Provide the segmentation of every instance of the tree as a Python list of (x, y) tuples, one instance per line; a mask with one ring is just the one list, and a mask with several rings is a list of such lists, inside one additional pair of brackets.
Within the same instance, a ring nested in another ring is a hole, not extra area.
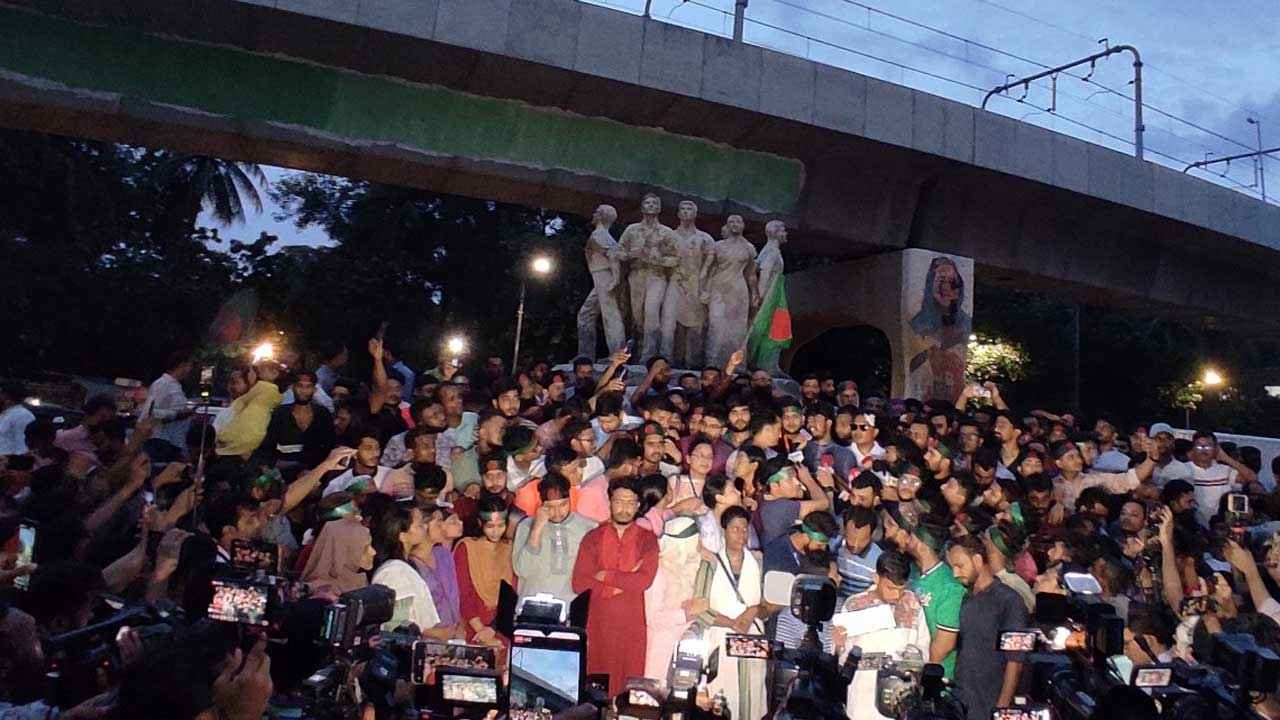
[(267, 180), (259, 165), (200, 155), (175, 154), (167, 157), (157, 168), (157, 180), (163, 185), (168, 185), (177, 197), (175, 221), (181, 223), (184, 229), (193, 231), (200, 211), (207, 207), (216, 221), (225, 226), (242, 223), (246, 217), (245, 208), (246, 200), (258, 214), (262, 211), (262, 201), (256, 185), (267, 185)]

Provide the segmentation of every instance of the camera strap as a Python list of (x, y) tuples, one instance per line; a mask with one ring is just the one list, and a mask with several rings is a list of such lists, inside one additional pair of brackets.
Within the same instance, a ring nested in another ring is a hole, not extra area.
[[(717, 553), (716, 558), (719, 565), (726, 575), (739, 603), (746, 607), (751, 607), (743, 598), (738, 587), (738, 579), (732, 572), (730, 568), (725, 562), (721, 553)], [(752, 626), (756, 628), (759, 621), (758, 618), (753, 619)], [(744, 550), (744, 565), (746, 560), (745, 556), (746, 550)]]

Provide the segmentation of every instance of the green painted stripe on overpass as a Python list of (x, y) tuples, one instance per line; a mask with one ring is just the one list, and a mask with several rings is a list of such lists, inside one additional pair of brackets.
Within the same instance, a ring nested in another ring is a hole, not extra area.
[(435, 154), (496, 161), (547, 169), (565, 169), (585, 175), (658, 186), (712, 200), (730, 199), (763, 212), (787, 213), (795, 210), (805, 175), (799, 160), (739, 149), (691, 137), (499, 99), (481, 97), (437, 86), (414, 84), (233, 49), (150, 35), (125, 29), (91, 26), (0, 6), (0, 69), (82, 90), (120, 94), (126, 110), (132, 100), (162, 103), (218, 115), (296, 125), (356, 141), (389, 142)]

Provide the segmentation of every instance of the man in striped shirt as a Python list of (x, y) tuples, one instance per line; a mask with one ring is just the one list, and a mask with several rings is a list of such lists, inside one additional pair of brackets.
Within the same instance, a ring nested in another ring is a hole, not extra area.
[(836, 554), (837, 566), (840, 580), (838, 591), (839, 607), (850, 596), (863, 592), (871, 586), (875, 579), (875, 567), (882, 550), (872, 539), (877, 525), (876, 513), (872, 508), (856, 506), (847, 509), (843, 515), (843, 531)]

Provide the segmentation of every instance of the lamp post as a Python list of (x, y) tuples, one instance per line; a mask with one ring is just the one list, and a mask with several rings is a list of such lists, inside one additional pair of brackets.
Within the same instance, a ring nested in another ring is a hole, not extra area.
[(1258, 155), (1256, 159), (1256, 167), (1258, 175), (1257, 179), (1262, 200), (1265, 204), (1267, 198), (1266, 194), (1265, 175), (1265, 163), (1266, 155), (1263, 150), (1261, 131), (1261, 120), (1251, 117), (1246, 118), (1248, 123), (1255, 126), (1258, 149)]
[[(1225, 379), (1222, 374), (1212, 367), (1206, 367), (1203, 371), (1198, 383), (1204, 388), (1216, 388), (1225, 385)], [(1184, 422), (1187, 428), (1191, 430), (1190, 415), (1190, 406), (1184, 409)]]
[(528, 273), (522, 273), (520, 294), (516, 317), (517, 323), (512, 362), (510, 372), (515, 373), (518, 366), (524, 311), (527, 281), (530, 274), (544, 277), (552, 271), (552, 262), (547, 256), (535, 256), (529, 263)]

